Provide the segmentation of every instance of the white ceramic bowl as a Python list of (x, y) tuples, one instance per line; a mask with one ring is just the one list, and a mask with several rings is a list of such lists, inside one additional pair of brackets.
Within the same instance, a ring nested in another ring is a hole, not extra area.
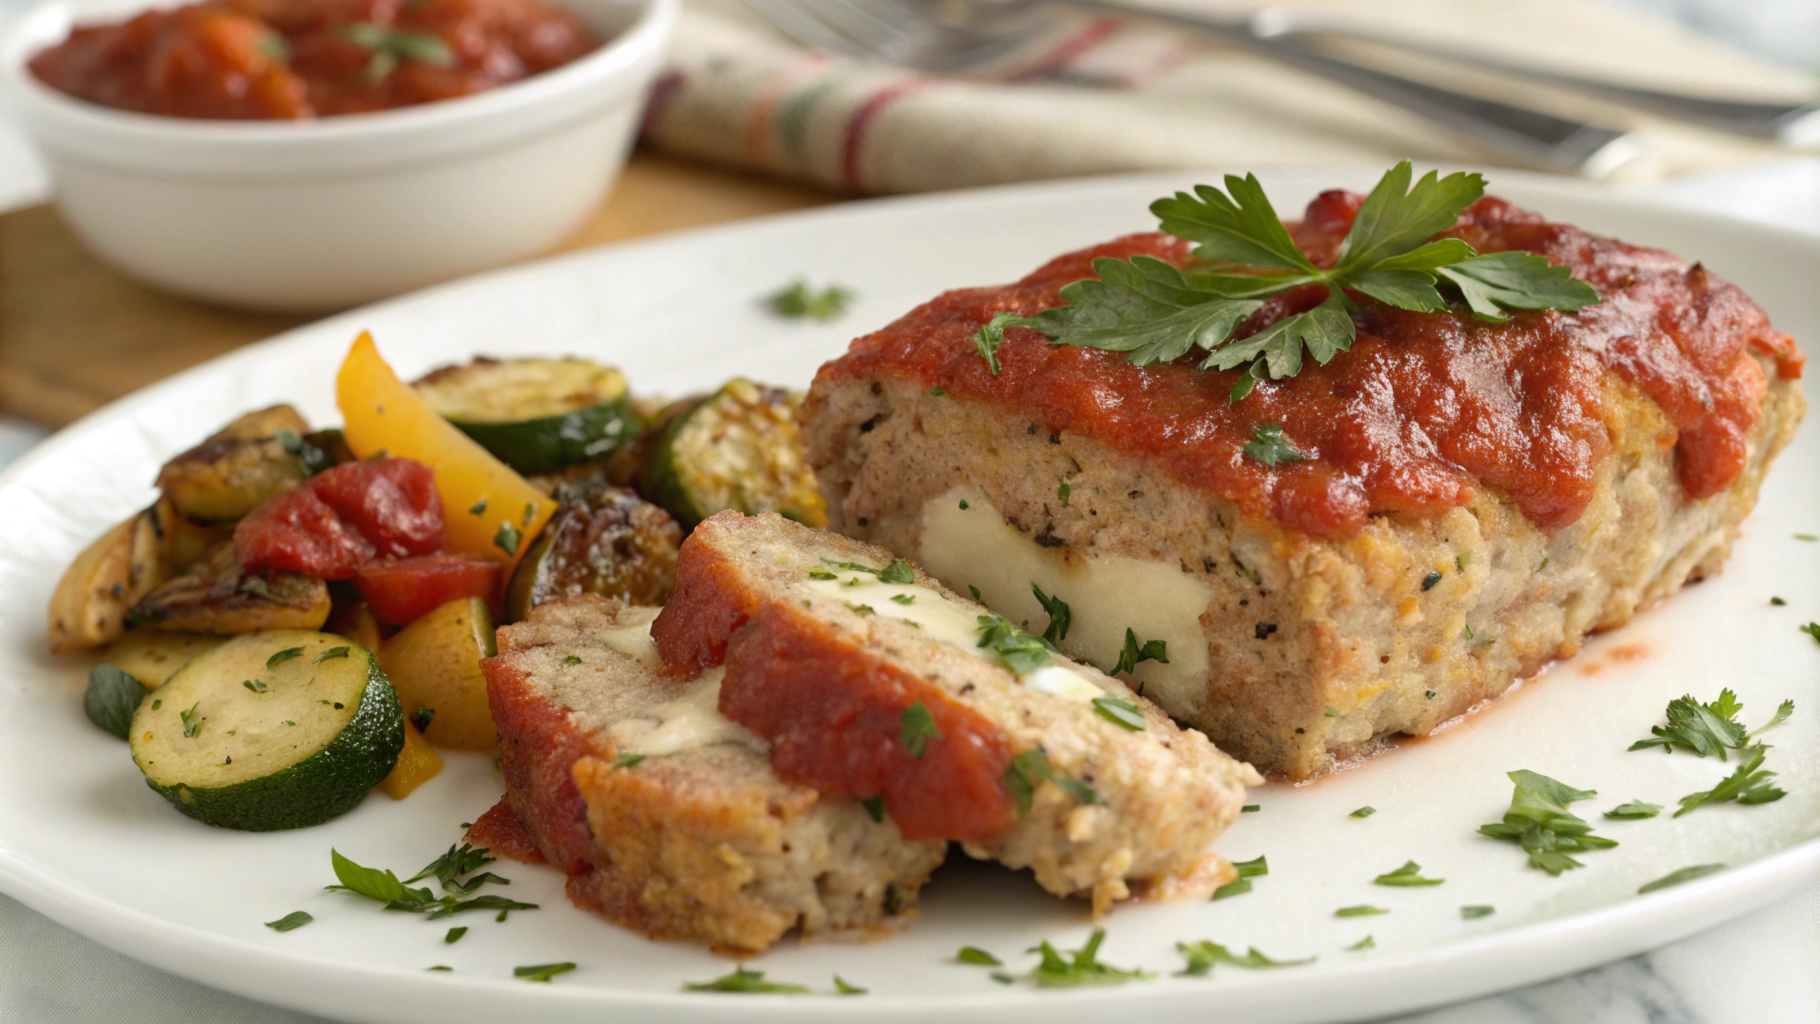
[(578, 226), (619, 174), (678, 14), (679, 0), (561, 0), (608, 41), (601, 49), (561, 68), (473, 96), (378, 113), (323, 118), (307, 122), (217, 122), (122, 112), (71, 98), (39, 82), (24, 65), (32, 54), (63, 39), (73, 23), (118, 18), (148, 7), (146, 0), (48, 0), (17, 18), (0, 38), (0, 93), (18, 115), (49, 165), (57, 204), (65, 220), (98, 255), (121, 270), (161, 288), (216, 302), (267, 309), (318, 310), (356, 304), (523, 258), (554, 244)]

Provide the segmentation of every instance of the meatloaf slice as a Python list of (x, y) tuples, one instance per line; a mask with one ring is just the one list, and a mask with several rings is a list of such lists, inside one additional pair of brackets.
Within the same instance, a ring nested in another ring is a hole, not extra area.
[[(1134, 367), (1116, 351), (1054, 346), (1033, 330), (1010, 328), (991, 368), (970, 339), (998, 311), (1029, 315), (1058, 304), (1062, 286), (1093, 275), (1092, 260), (1146, 255), (1183, 265), (1189, 245), (1162, 235), (1135, 236), (1059, 258), (1014, 285), (949, 292), (866, 338), (821, 369), (801, 410), (805, 442), (827, 498), (831, 528), (916, 559), (951, 587), (978, 586), (991, 606), (1014, 620), (1042, 615), (1031, 584), (1071, 604), (1074, 627), (1061, 646), (1078, 657), (1111, 666), (1127, 634), (1164, 643), (1169, 661), (1142, 662), (1128, 677), (1170, 713), (1263, 770), (1305, 778), (1393, 733), (1425, 734), (1580, 646), (1586, 634), (1623, 625), (1639, 607), (1719, 569), (1773, 458), (1791, 439), (1802, 415), (1801, 355), (1744, 293), (1695, 262), (1588, 234), (1488, 198), (1471, 207), (1451, 233), (1484, 252), (1519, 249), (1542, 254), (1597, 287), (1602, 301), (1575, 313), (1520, 313), (1498, 324), (1461, 313), (1411, 314), (1359, 297), (1352, 350), (1232, 401), (1236, 372), (1197, 370), (1194, 358)], [(1290, 230), (1311, 259), (1330, 262), (1359, 197), (1327, 193)], [(1258, 429), (1277, 426), (1304, 459), (1266, 463), (1246, 452)], [(1273, 300), (1239, 330), (1246, 334), (1307, 305), (1308, 295)]]
[(499, 655), (484, 662), (510, 808), (545, 859), (569, 875), (568, 891), (574, 903), (656, 938), (696, 939), (734, 955), (762, 951), (795, 927), (805, 934), (833, 929), (878, 927), (913, 906), (920, 888), (944, 857), (944, 842), (907, 841), (890, 820), (876, 821), (858, 801), (783, 780), (771, 768), (762, 742), (715, 711), (716, 677), (680, 680), (657, 673), (648, 628), (656, 609), (628, 608), (590, 595), (541, 603), (525, 621), (499, 630)]
[(1096, 914), (1130, 894), (1156, 898), (1209, 891), (1230, 877), (1231, 868), (1210, 847), (1243, 805), (1243, 785), (1261, 781), (1251, 768), (1222, 754), (1200, 733), (1179, 728), (1154, 705), (1096, 669), (1068, 659), (888, 552), (769, 514), (753, 517), (725, 511), (700, 525), (681, 548), (675, 593), (651, 629), (666, 666), (686, 674), (724, 669), (719, 706), (730, 717), (770, 743), (771, 762), (783, 779), (871, 803), (910, 839), (955, 839), (972, 856), (1032, 870), (1039, 885), (1056, 894), (1091, 896)]

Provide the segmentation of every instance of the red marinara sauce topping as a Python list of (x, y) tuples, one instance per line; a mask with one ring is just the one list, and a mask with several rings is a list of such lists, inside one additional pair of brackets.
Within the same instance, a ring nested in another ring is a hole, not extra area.
[[(1449, 232), (1483, 251), (1527, 250), (1564, 264), (1599, 290), (1603, 300), (1576, 313), (1517, 313), (1506, 324), (1485, 323), (1462, 313), (1422, 314), (1398, 310), (1357, 295), (1357, 341), (1323, 368), (1309, 360), (1297, 377), (1262, 384), (1238, 404), (1228, 401), (1237, 373), (1196, 370), (1197, 356), (1139, 369), (1112, 351), (1053, 346), (1033, 329), (1010, 328), (993, 377), (970, 338), (997, 311), (1029, 314), (1058, 305), (1061, 286), (1092, 275), (1092, 259), (1146, 254), (1182, 265), (1191, 245), (1165, 235), (1136, 235), (1057, 258), (1013, 286), (947, 292), (877, 333), (856, 340), (846, 355), (823, 366), (818, 377), (898, 378), (989, 402), (1055, 430), (1078, 432), (1124, 451), (1150, 455), (1173, 477), (1238, 505), (1247, 516), (1320, 537), (1349, 537), (1376, 513), (1432, 517), (1470, 502), (1478, 485), (1506, 494), (1536, 526), (1552, 532), (1576, 521), (1590, 502), (1600, 466), (1613, 446), (1605, 408), (1607, 372), (1633, 385), (1661, 408), (1674, 429), (1680, 482), (1692, 499), (1712, 496), (1739, 476), (1767, 384), (1756, 356), (1770, 357), (1780, 378), (1799, 378), (1804, 358), (1740, 289), (1670, 253), (1623, 244), (1485, 197), (1471, 206)], [(1361, 200), (1355, 193), (1329, 192), (1315, 199), (1291, 233), (1315, 262), (1330, 264)], [(1270, 468), (1242, 454), (1257, 424), (1278, 424), (1309, 460)], [(1320, 300), (1322, 289), (1276, 297), (1239, 328), (1242, 337)]]
[(77, 27), (64, 42), (35, 54), (28, 63), (35, 77), (76, 98), (124, 110), (198, 119), (296, 119), (382, 110), (453, 98), (487, 90), (573, 61), (598, 47), (599, 41), (572, 12), (541, 0), (209, 0), (172, 9), (149, 11), (125, 21)]

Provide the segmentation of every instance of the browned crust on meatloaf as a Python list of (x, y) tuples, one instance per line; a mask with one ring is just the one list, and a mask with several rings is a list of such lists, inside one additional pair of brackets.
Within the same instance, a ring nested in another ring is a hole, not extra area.
[[(1614, 451), (1601, 468), (1592, 503), (1576, 523), (1546, 534), (1488, 487), (1468, 505), (1431, 519), (1379, 514), (1350, 539), (1320, 540), (1241, 516), (1236, 507), (1172, 479), (1147, 460), (1076, 435), (1052, 433), (1016, 413), (957, 396), (933, 397), (917, 384), (892, 380), (819, 380), (803, 407), (806, 443), (828, 499), (831, 528), (913, 558), (919, 552), (925, 503), (963, 486), (1048, 550), (1071, 560), (1116, 555), (1163, 563), (1207, 584), (1212, 596), (1200, 616), (1210, 669), (1198, 685), (1146, 690), (1175, 717), (1204, 730), (1225, 750), (1270, 772), (1306, 778), (1390, 733), (1428, 733), (1550, 661), (1577, 652), (1586, 634), (1622, 625), (1641, 607), (1718, 570), (1775, 454), (1791, 440), (1806, 405), (1797, 381), (1779, 377), (1761, 355), (1768, 386), (1742, 474), (1719, 495), (1691, 501), (1676, 478), (1675, 432), (1655, 405), (1621, 380), (1607, 380), (1604, 407)], [(1058, 501), (1057, 477), (1071, 484), (1070, 501)]]
[(858, 803), (785, 782), (772, 771), (763, 752), (741, 743), (719, 743), (622, 766), (608, 728), (676, 699), (687, 687), (601, 641), (604, 630), (648, 624), (650, 613), (587, 596), (540, 604), (526, 621), (499, 630), (500, 655), (485, 662), (510, 804), (546, 859), (570, 875), (569, 892), (575, 903), (655, 938), (698, 940), (731, 955), (762, 951), (794, 928), (807, 935), (828, 930), (878, 927), (913, 908), (919, 889), (943, 858), (945, 843), (904, 841), (890, 822), (874, 822)]
[[(1245, 784), (1260, 781), (1250, 767), (1231, 760), (1196, 731), (1180, 729), (1153, 705), (1093, 667), (1057, 659), (1101, 690), (1141, 708), (1147, 728), (1134, 732), (1108, 721), (1090, 703), (1032, 689), (1006, 668), (902, 620), (829, 598), (809, 585), (810, 571), (845, 562), (883, 568), (892, 560), (889, 551), (802, 526), (773, 514), (752, 517), (725, 511), (700, 525), (682, 548), (675, 593), (652, 630), (666, 662), (688, 671), (723, 660), (722, 710), (773, 742), (773, 763), (784, 776), (827, 788), (864, 787), (855, 797), (881, 796), (892, 816), (903, 815), (907, 834), (945, 834), (961, 839), (970, 855), (1032, 870), (1040, 886), (1060, 895), (1091, 895), (1097, 913), (1131, 893), (1153, 897), (1203, 893), (1230, 877), (1229, 868), (1211, 849), (1212, 840), (1237, 816)], [(1043, 750), (1054, 773), (1091, 783), (1099, 800), (1082, 805), (1053, 783), (1038, 784), (1028, 814), (1016, 816), (1003, 771), (1014, 755), (1037, 748)], [(942, 733), (913, 756), (900, 741), (902, 715), (915, 699), (934, 711)], [(915, 569), (915, 585), (928, 588), (964, 611), (968, 623), (988, 610)]]

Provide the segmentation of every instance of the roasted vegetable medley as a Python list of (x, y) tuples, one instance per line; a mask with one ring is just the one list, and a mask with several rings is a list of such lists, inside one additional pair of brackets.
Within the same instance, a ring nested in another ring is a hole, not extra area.
[(516, 621), (550, 598), (587, 594), (660, 606), (671, 592), (678, 548), (688, 528), (720, 510), (777, 511), (815, 526), (826, 519), (793, 417), (800, 395), (737, 378), (716, 392), (669, 402), (635, 398), (620, 371), (577, 358), (475, 359), (405, 384), (363, 334), (337, 374), (340, 429), (316, 429), (288, 404), (246, 413), (160, 468), (156, 502), (105, 533), (68, 567), (49, 604), (49, 644), (54, 654), (100, 651), (84, 706), (95, 724), (128, 739), (149, 785), (185, 813), (216, 826), (258, 830), (318, 824), (352, 807), (374, 786), (399, 800), (441, 770), (434, 746), (491, 752), (496, 742), (480, 661), (494, 654), (494, 623)]

